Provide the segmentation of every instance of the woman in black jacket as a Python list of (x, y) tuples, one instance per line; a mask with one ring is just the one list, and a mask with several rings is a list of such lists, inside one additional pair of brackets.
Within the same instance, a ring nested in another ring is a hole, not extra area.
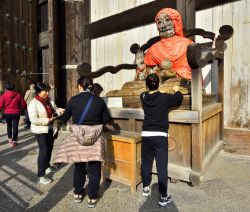
[[(66, 122), (71, 116), (73, 124), (79, 124), (79, 121), (84, 109), (89, 101), (90, 97), (92, 98), (92, 102), (86, 114), (84, 121), (79, 125), (100, 125), (108, 123), (110, 120), (110, 115), (107, 108), (106, 104), (103, 99), (99, 97), (92, 94), (93, 84), (92, 78), (85, 76), (87, 77), (80, 77), (77, 82), (79, 93), (78, 95), (72, 97), (69, 101), (66, 109), (64, 113), (59, 119)], [(91, 161), (87, 162), (75, 162), (74, 174), (73, 187), (74, 185), (75, 202), (81, 202), (83, 195), (83, 189), (85, 181), (86, 175), (87, 173), (89, 178), (88, 193), (89, 198), (88, 203), (88, 207), (95, 207), (97, 200), (98, 191), (100, 186), (101, 172), (101, 161)]]
[(159, 83), (159, 77), (155, 74), (149, 74), (146, 79), (146, 85), (149, 91), (141, 94), (140, 97), (145, 116), (144, 118), (142, 130), (142, 148), (141, 152), (142, 158), (141, 173), (143, 184), (143, 196), (149, 196), (150, 189), (149, 188), (151, 180), (151, 174), (153, 161), (155, 157), (158, 176), (158, 180), (159, 190), (161, 197), (159, 201), (159, 206), (165, 206), (172, 201), (171, 195), (167, 193), (167, 185), (168, 173), (167, 169), (168, 161), (168, 127), (169, 129), (168, 113), (170, 108), (178, 105), (182, 103), (183, 95), (178, 90), (177, 86), (173, 88), (175, 92), (175, 94), (162, 93), (158, 91)]

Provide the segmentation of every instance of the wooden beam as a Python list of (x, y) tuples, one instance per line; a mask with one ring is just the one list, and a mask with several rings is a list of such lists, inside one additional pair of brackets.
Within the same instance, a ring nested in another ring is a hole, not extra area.
[[(169, 122), (182, 123), (192, 124), (195, 123), (199, 123), (200, 120), (199, 119), (198, 112), (196, 111), (184, 110), (174, 110), (169, 112)], [(143, 120), (144, 118), (144, 114), (142, 109), (122, 108), (109, 108), (110, 113), (112, 118), (130, 119)]]
[(85, 26), (85, 38), (89, 38), (92, 39), (103, 36), (118, 32), (127, 30), (133, 28), (149, 24), (154, 22), (154, 18), (157, 13), (160, 9), (168, 7), (175, 8), (176, 8), (176, 0), (162, 0), (160, 1), (155, 1), (133, 8), (128, 10), (102, 19), (92, 23)]
[(195, 5), (196, 1), (192, 0), (177, 0), (177, 9), (179, 12), (182, 18), (183, 26), (184, 31), (195, 28)]
[(240, 0), (196, 0), (196, 11), (202, 10), (214, 7), (220, 5), (233, 2), (238, 1)]

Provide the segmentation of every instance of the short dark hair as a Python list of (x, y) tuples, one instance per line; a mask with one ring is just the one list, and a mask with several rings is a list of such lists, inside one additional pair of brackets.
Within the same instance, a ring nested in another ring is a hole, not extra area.
[(89, 89), (91, 92), (93, 89), (93, 79), (89, 76), (81, 76), (77, 81), (77, 85), (80, 85), (85, 90)]
[(159, 86), (159, 76), (158, 78), (157, 74), (154, 73), (149, 75), (146, 77), (146, 86), (147, 86), (149, 90), (157, 90)]
[(5, 86), (5, 88), (9, 91), (10, 90), (14, 90), (15, 89), (15, 85), (12, 83), (7, 83)]
[(50, 87), (48, 83), (44, 82), (37, 82), (35, 85), (35, 87), (36, 93), (40, 93), (42, 91), (49, 91), (50, 89)]

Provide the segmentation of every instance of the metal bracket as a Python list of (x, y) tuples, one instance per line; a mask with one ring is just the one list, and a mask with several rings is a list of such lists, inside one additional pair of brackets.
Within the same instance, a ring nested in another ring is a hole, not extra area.
[(62, 69), (67, 69), (65, 70), (70, 69), (77, 69), (77, 65), (64, 65), (63, 64)]

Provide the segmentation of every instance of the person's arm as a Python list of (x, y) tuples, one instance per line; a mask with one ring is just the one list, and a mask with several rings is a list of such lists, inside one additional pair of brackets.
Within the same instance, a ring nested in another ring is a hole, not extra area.
[(72, 100), (69, 100), (69, 101), (66, 108), (63, 113), (58, 119), (62, 121), (67, 122), (70, 118), (72, 115)]
[(5, 103), (4, 96), (4, 94), (2, 94), (0, 98), (0, 110), (2, 110)]
[(183, 95), (179, 90), (178, 86), (174, 86), (173, 89), (175, 92), (176, 93), (169, 96), (169, 100), (168, 100), (170, 103), (170, 107), (173, 107), (181, 105), (181, 104), (183, 100)]
[(103, 111), (103, 115), (102, 120), (104, 125), (105, 125), (109, 122), (110, 122), (111, 119), (110, 114), (107, 107), (106, 103), (103, 101), (104, 105)]
[(29, 95), (29, 91), (30, 90), (26, 91), (24, 98), (25, 101), (27, 101)]

